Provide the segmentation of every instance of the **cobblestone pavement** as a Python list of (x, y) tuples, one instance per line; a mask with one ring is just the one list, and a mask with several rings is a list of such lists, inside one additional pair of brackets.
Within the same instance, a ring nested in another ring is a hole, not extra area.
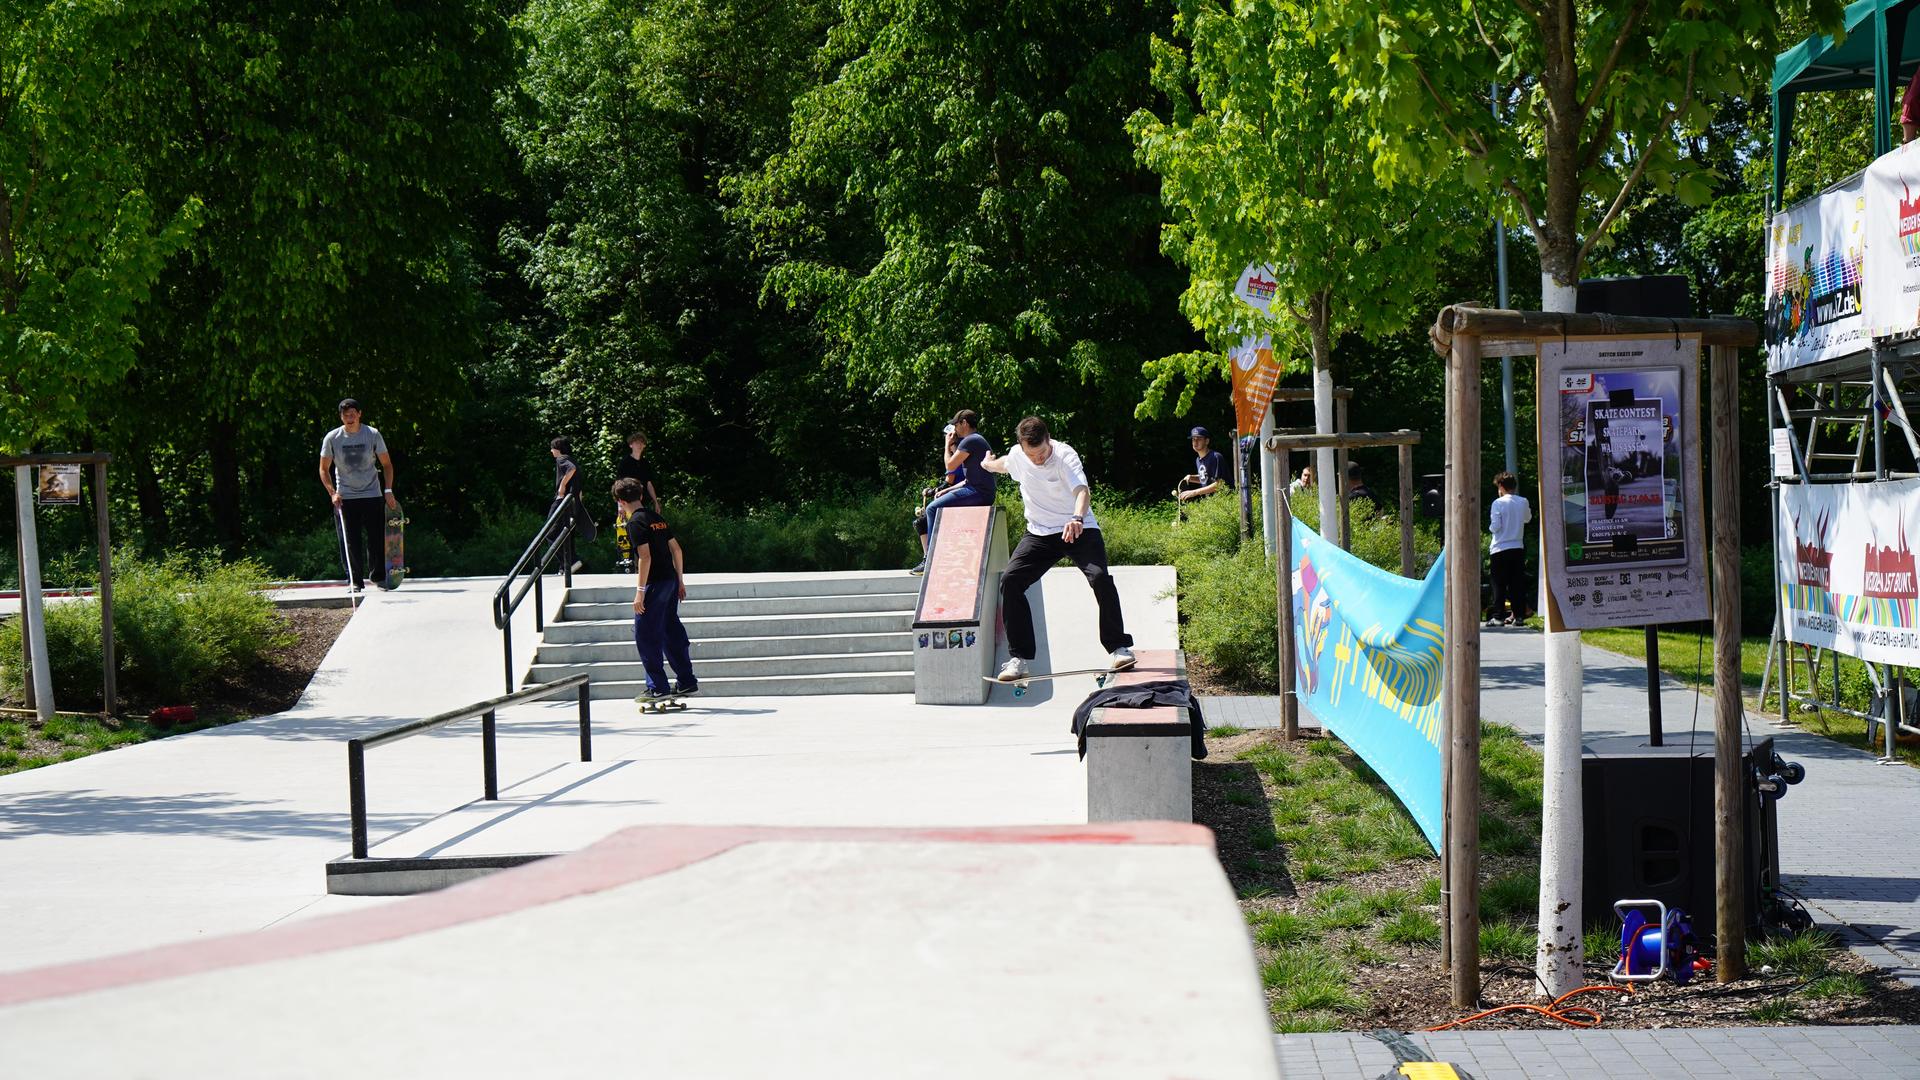
[(1274, 1036), (1282, 1076), (1288, 1080), (1375, 1080), (1392, 1075), (1402, 1059), (1451, 1063), (1459, 1076), (1476, 1080), (1724, 1080), (1902, 1080), (1920, 1075), (1920, 1027), (1802, 1027), (1609, 1031), (1449, 1032), (1401, 1036), (1387, 1041), (1360, 1032)]

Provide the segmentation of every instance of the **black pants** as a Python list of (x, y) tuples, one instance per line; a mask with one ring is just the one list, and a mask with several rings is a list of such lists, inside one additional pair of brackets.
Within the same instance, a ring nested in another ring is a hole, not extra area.
[(1526, 617), (1525, 568), (1525, 552), (1523, 548), (1515, 548), (1491, 554), (1491, 571), (1492, 591), (1489, 617), (1503, 617), (1503, 605), (1511, 609), (1512, 618), (1519, 620)]
[(364, 586), (365, 581), (383, 582), (385, 575), (384, 529), (385, 501), (383, 496), (343, 498), (340, 510), (351, 583), (356, 587)]
[(1109, 573), (1104, 543), (1099, 529), (1089, 529), (1070, 545), (1061, 534), (1038, 535), (1024, 534), (1003, 574), (1000, 589), (1001, 606), (1012, 657), (1032, 661), (1037, 651), (1031, 608), (1026, 595), (1029, 588), (1063, 557), (1070, 558), (1086, 577), (1098, 604), (1100, 641), (1108, 652), (1134, 642), (1125, 631), (1117, 589)]

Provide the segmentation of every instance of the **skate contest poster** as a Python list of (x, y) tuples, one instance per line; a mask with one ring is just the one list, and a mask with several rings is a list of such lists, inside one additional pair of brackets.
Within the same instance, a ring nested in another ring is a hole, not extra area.
[(1441, 739), (1445, 552), (1420, 581), (1379, 569), (1345, 551), (1289, 516), (1293, 537), (1292, 595), (1295, 619), (1295, 691), (1302, 708), (1364, 760), (1395, 793), (1436, 852), (1442, 840)]
[(1541, 503), (1539, 509), (1541, 554), (1546, 564), (1548, 626), (1555, 630), (1688, 621), (1706, 618), (1708, 603), (1698, 425), (1699, 345), (1698, 335), (1665, 335), (1651, 338), (1547, 338), (1540, 342)]

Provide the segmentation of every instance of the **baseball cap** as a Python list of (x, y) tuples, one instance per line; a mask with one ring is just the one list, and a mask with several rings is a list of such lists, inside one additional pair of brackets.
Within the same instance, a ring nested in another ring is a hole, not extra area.
[(955, 413), (948, 425), (956, 425), (964, 421), (977, 429), (979, 425), (979, 417), (977, 411), (970, 409), (962, 409)]
[(338, 407), (339, 412), (352, 408), (351, 409), (363, 411), (361, 406), (357, 399), (349, 397), (341, 400)]
[(1194, 426), (1190, 432), (1190, 438), (1210, 438), (1210, 434), (1207, 428), (1203, 426)]

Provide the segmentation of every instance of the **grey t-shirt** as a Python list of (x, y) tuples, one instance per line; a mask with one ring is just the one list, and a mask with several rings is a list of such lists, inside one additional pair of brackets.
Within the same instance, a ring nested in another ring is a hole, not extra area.
[(342, 498), (378, 497), (383, 495), (377, 455), (387, 453), (387, 446), (377, 429), (363, 424), (357, 433), (349, 434), (344, 427), (336, 427), (324, 437), (320, 451), (321, 458), (332, 458), (336, 479), (336, 490)]

